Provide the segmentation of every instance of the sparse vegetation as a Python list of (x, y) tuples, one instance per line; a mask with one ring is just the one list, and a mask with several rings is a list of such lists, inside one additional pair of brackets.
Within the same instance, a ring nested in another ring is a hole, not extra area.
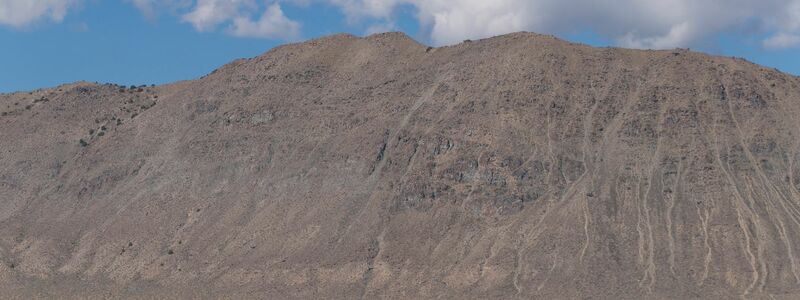
[(89, 145), (84, 139), (80, 139), (79, 141), (79, 145), (82, 147), (85, 147)]
[(174, 253), (175, 252), (171, 249), (169, 249), (167, 253), (169, 254), (167, 255), (173, 255)]

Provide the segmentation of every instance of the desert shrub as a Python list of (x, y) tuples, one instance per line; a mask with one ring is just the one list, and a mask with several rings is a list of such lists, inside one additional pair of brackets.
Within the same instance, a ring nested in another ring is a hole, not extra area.
[(85, 140), (81, 139), (79, 140), (79, 144), (81, 147), (85, 147), (89, 145), (88, 144)]

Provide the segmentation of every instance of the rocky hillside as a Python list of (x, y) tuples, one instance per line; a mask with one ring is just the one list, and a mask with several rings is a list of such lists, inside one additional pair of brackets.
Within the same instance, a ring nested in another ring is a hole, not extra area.
[(0, 95), (0, 287), (9, 298), (94, 297), (369, 298), (610, 298), (798, 298), (800, 289), (800, 79), (740, 60), (684, 51), (645, 51), (589, 47), (529, 33), (518, 33), (441, 48), (426, 47), (397, 32), (360, 38), (340, 35), (279, 47), (257, 58), (235, 61), (200, 79), (153, 87), (130, 87), (77, 83), (46, 90)]

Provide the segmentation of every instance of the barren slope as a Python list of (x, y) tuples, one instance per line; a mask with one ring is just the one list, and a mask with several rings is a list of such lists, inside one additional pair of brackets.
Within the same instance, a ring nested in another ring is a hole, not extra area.
[(742, 61), (683, 51), (644, 51), (593, 48), (533, 34), (519, 33), (442, 48), (429, 48), (395, 32), (362, 38), (340, 35), (279, 47), (259, 57), (232, 63), (201, 79), (136, 90), (81, 82), (53, 89), (0, 96), (0, 288), (14, 297), (134, 297), (399, 298), (515, 298), (733, 298), (800, 298), (800, 94), (800, 79)]

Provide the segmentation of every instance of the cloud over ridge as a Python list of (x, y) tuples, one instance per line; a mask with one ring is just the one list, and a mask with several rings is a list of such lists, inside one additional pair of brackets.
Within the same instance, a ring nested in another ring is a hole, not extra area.
[(570, 33), (588, 30), (615, 41), (618, 46), (637, 48), (653, 48), (657, 49), (692, 46), (702, 43), (714, 34), (756, 30), (770, 36), (765, 39), (765, 45), (774, 48), (798, 46), (800, 37), (800, 0), (574, 0), (570, 1), (556, 0), (391, 0), (385, 1), (369, 0), (328, 0), (339, 7), (351, 18), (376, 18), (391, 19), (393, 11), (403, 4), (415, 7), (419, 21), (428, 28), (431, 40), (434, 44), (441, 45), (456, 43), (464, 39), (485, 37), (516, 31), (534, 31), (544, 33)]
[[(530, 31), (560, 35), (590, 32), (623, 47), (659, 49), (705, 45), (721, 34), (756, 37), (767, 50), (800, 47), (800, 0), (523, 0), (191, 0), (121, 0), (136, 6), (147, 18), (153, 18), (159, 9), (181, 7), (172, 13), (200, 32), (220, 30), (233, 36), (292, 40), (301, 37), (301, 20), (294, 20), (284, 14), (284, 5), (294, 5), (302, 11), (316, 5), (334, 6), (341, 11), (346, 23), (364, 25), (364, 31), (369, 33), (394, 29), (400, 10), (410, 8), (429, 39), (434, 45), (449, 45), (468, 39), (482, 38), (517, 31)], [(44, 20), (59, 23), (73, 7), (86, 0), (0, 0), (0, 25), (20, 28)]]

